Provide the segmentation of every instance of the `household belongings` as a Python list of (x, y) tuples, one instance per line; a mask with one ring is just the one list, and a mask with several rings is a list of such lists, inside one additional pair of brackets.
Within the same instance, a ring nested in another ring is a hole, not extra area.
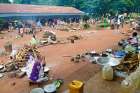
[(0, 77), (1, 79), (4, 75), (0, 73)]
[(139, 61), (138, 54), (128, 53), (129, 54), (125, 54), (127, 55), (122, 59), (120, 64), (113, 68), (117, 69), (116, 70), (125, 72), (130, 73), (135, 71), (139, 65)]
[(54, 32), (45, 31), (47, 32), (44, 32), (43, 39), (41, 40), (41, 44), (52, 44), (57, 43), (56, 39), (57, 41), (56, 36)]
[(140, 86), (140, 67), (138, 67), (136, 71), (132, 73), (127, 77), (126, 76), (125, 80), (122, 81), (122, 86), (124, 87), (138, 89)]
[(125, 51), (119, 50), (120, 51), (115, 51), (113, 54), (115, 58), (122, 58), (126, 55)]
[(26, 73), (29, 79), (33, 82), (37, 82), (38, 84), (38, 82), (47, 81), (48, 79), (47, 75), (45, 78), (44, 71), (44, 66), (45, 62), (43, 61), (45, 61), (41, 56), (37, 55), (38, 56), (33, 56), (33, 54), (29, 54), (29, 58), (26, 65)]
[(9, 62), (5, 64), (4, 65), (4, 69), (0, 71), (3, 72), (9, 72), (18, 70), (18, 66), (14, 63), (16, 62), (11, 61), (13, 62)]
[(82, 55), (78, 54), (76, 56), (71, 58), (71, 61), (77, 63), (81, 61), (81, 56)]
[(138, 17), (136, 22), (133, 24), (135, 24), (134, 27), (136, 31), (140, 31), (140, 17)]
[(102, 70), (102, 78), (106, 80), (113, 80), (113, 68), (111, 66), (107, 65), (105, 65)]
[(76, 42), (75, 41), (75, 40), (79, 40), (83, 38), (82, 37), (77, 35), (74, 35), (67, 38), (67, 40), (68, 40), (72, 43)]
[(99, 64), (103, 66), (107, 65), (112, 66), (116, 66), (120, 64), (120, 61), (118, 59), (111, 57), (100, 57), (97, 62), (97, 64)]
[(1, 70), (5, 67), (3, 65), (0, 65), (0, 70)]
[(44, 90), (41, 88), (36, 88), (32, 89), (30, 93), (44, 93)]
[(92, 52), (88, 52), (80, 55), (81, 54), (78, 54), (74, 57), (71, 58), (71, 61), (75, 62), (86, 61), (93, 63), (96, 63), (98, 59), (100, 56), (101, 55), (97, 53), (94, 51), (90, 51)]
[(38, 51), (36, 47), (32, 46), (25, 45), (25, 46), (18, 51), (16, 55), (14, 60), (15, 64), (19, 67), (25, 67), (26, 65), (27, 60), (28, 62), (29, 54), (31, 54), (32, 52), (33, 56), (40, 55), (41, 56), (39, 51)]
[(84, 83), (81, 81), (77, 80), (73, 80), (69, 85), (69, 93), (83, 93)]
[(55, 33), (48, 31), (46, 31), (45, 33), (44, 31), (43, 38), (47, 38), (51, 37), (51, 40), (56, 41), (56, 37)]
[(91, 51), (91, 52), (83, 54), (82, 56), (86, 59), (84, 60), (87, 60), (92, 63), (97, 63), (97, 61), (100, 57), (100, 54), (96, 53), (96, 51)]
[(127, 45), (124, 49), (126, 53), (132, 52), (130, 53), (136, 53), (136, 48), (131, 45)]
[(15, 59), (15, 57), (18, 51), (18, 49), (14, 48), (16, 49), (13, 49), (10, 55), (11, 60), (12, 59)]
[(36, 39), (38, 38), (32, 37), (32, 39), (30, 41), (30, 45), (34, 46), (35, 45), (39, 45), (40, 44), (40, 40)]
[(60, 87), (63, 83), (64, 81), (61, 79), (57, 79), (53, 81), (53, 83), (56, 87), (57, 89), (60, 88)]
[(6, 42), (6, 44), (4, 46), (5, 50), (7, 53), (11, 53), (12, 51), (12, 43), (10, 42)]
[(53, 84), (49, 84), (44, 87), (44, 91), (47, 93), (52, 93), (56, 92), (57, 89), (56, 88), (55, 84), (51, 83)]

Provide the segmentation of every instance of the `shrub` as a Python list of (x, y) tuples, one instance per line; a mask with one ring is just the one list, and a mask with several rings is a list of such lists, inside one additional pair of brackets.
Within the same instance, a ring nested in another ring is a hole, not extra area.
[(0, 18), (0, 24), (4, 23), (4, 19)]
[(106, 28), (110, 26), (110, 24), (106, 23), (100, 23), (99, 27), (101, 27), (102, 29), (102, 27)]
[(83, 21), (86, 22), (90, 19), (90, 17), (86, 15), (84, 16), (83, 17)]
[(85, 29), (89, 29), (90, 27), (90, 25), (86, 23), (83, 25), (84, 30)]
[(6, 21), (2, 18), (0, 18), (0, 33), (1, 35), (1, 30), (3, 30), (3, 25), (5, 22)]
[(105, 18), (104, 21), (99, 24), (99, 27), (104, 28), (102, 27), (106, 28), (110, 26), (110, 22), (109, 24)]

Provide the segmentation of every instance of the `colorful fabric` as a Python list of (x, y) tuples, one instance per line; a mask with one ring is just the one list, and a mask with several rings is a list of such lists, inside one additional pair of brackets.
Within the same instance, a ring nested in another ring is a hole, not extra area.
[(29, 79), (35, 82), (39, 79), (43, 77), (44, 75), (43, 66), (41, 62), (41, 60), (37, 59), (36, 59), (32, 56), (30, 56), (30, 57), (27, 64), (26, 69), (27, 71), (26, 72)]
[(32, 71), (30, 77), (31, 80), (33, 81), (37, 81), (39, 78), (39, 73), (41, 68), (41, 64), (39, 62), (35, 62), (33, 66)]
[(127, 53), (132, 52), (130, 53), (135, 53), (136, 52), (136, 48), (131, 45), (127, 45), (125, 48), (125, 52)]
[(35, 62), (35, 61), (34, 57), (30, 55), (29, 58), (29, 59), (26, 65), (26, 73), (28, 77), (29, 79), (32, 72), (33, 66)]

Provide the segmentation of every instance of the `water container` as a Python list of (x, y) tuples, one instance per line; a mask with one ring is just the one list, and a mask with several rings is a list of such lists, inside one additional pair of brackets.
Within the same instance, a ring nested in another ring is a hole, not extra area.
[(69, 85), (69, 93), (83, 93), (83, 89), (84, 83), (80, 81), (76, 80), (72, 81)]
[(105, 65), (102, 70), (102, 78), (106, 80), (113, 80), (113, 68), (111, 66), (107, 65)]

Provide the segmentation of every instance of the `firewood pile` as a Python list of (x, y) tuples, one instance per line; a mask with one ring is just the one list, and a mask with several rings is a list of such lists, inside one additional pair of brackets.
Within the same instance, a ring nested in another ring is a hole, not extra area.
[(29, 55), (31, 55), (35, 57), (39, 56), (43, 58), (44, 61), (46, 59), (44, 57), (40, 55), (40, 53), (37, 49), (36, 47), (32, 46), (24, 46), (24, 47), (20, 49), (13, 60), (10, 60), (10, 61), (3, 64), (1, 64), (5, 67), (4, 68), (0, 70), (0, 73), (7, 72), (15, 71), (18, 70), (18, 69), (26, 66), (26, 62), (28, 61), (29, 57)]
[(121, 61), (121, 62), (117, 67), (116, 65), (115, 69), (121, 71), (129, 73), (128, 74), (133, 72), (138, 68), (139, 64), (139, 59), (138, 54), (134, 54), (128, 53)]
[(69, 32), (74, 31), (78, 31), (82, 29), (82, 28), (79, 24), (73, 23), (74, 24), (69, 24), (61, 25), (58, 27), (57, 28), (58, 30), (65, 31), (71, 31)]
[(24, 47), (20, 49), (16, 55), (15, 59), (14, 60), (15, 64), (19, 67), (24, 67), (25, 66), (29, 56), (29, 52), (30, 53), (34, 56), (39, 55), (41, 54), (36, 50), (38, 49), (33, 46), (24, 46)]

